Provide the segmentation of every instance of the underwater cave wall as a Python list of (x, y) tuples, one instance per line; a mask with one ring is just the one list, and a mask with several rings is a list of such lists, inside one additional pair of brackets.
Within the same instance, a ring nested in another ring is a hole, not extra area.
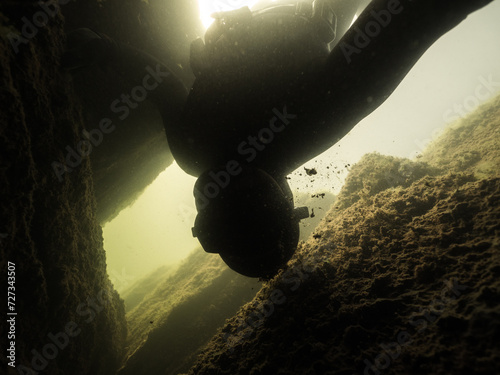
[[(6, 281), (7, 265), (15, 272), (15, 280), (11, 279), (15, 300), (11, 311), (16, 312), (14, 328), (15, 359), (6, 359), (5, 339), (2, 343), (2, 368), (13, 374), (47, 373), (53, 375), (82, 374), (113, 374), (122, 361), (126, 330), (123, 302), (113, 288), (106, 273), (106, 258), (103, 246), (102, 232), (96, 217), (96, 203), (89, 159), (84, 159), (59, 181), (54, 172), (53, 163), (64, 160), (67, 145), (78, 145), (83, 127), (82, 114), (70, 80), (58, 66), (64, 43), (63, 20), (59, 13), (50, 16), (42, 26), (26, 26), (41, 9), (36, 2), (7, 2), (0, 4), (0, 76), (2, 81), (0, 119), (0, 184), (1, 188), (0, 213), (0, 234), (2, 282)], [(7, 362), (13, 363), (18, 368), (7, 366)]]

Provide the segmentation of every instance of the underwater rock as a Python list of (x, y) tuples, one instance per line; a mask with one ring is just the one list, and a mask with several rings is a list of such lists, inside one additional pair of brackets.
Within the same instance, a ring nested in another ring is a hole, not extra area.
[[(261, 287), (261, 283), (254, 279), (244, 277), (229, 269), (218, 255), (206, 253), (199, 247), (176, 269), (164, 274), (162, 278), (151, 276), (157, 280), (155, 287), (142, 298), (144, 299), (126, 314), (129, 327), (128, 352), (124, 367), (119, 371), (119, 375), (134, 375), (155, 373), (174, 374), (187, 371), (195, 362), (196, 356), (202, 347), (206, 345), (224, 321), (234, 315), (240, 306), (251, 300)], [(137, 291), (150, 287), (150, 278), (132, 287)]]
[[(428, 148), (419, 162), (373, 154), (365, 156), (352, 170), (338, 200), (316, 230), (314, 237), (302, 245), (284, 270), (263, 286), (261, 291), (219, 330), (202, 352), (188, 374), (263, 374), (272, 373), (295, 374), (447, 374), (452, 373), (491, 374), (500, 372), (497, 359), (500, 355), (500, 287), (499, 274), (500, 266), (499, 237), (500, 222), (499, 127), (500, 97), (497, 97), (445, 133)], [(469, 161), (467, 169), (456, 158), (465, 152), (478, 156)], [(478, 168), (484, 161), (498, 168)]]
[(83, 129), (81, 110), (74, 91), (58, 66), (64, 43), (63, 20), (59, 15), (54, 15), (46, 26), (30, 33), (32, 38), (16, 45), (24, 26), (40, 9), (36, 2), (3, 2), (0, 6), (0, 24), (2, 31), (0, 42), (0, 78), (2, 82), (0, 118), (0, 148), (2, 156), (0, 168), (0, 219), (2, 276), (9, 266), (12, 303), (10, 312), (18, 315), (12, 315), (10, 345), (15, 357), (7, 359), (2, 355), (2, 372), (8, 374), (113, 374), (122, 361), (127, 330), (123, 304), (109, 280), (106, 270), (106, 260), (101, 229), (96, 219), (96, 204), (90, 165), (87, 158), (60, 182), (53, 170), (52, 162), (64, 159), (65, 146), (74, 143)]
[(441, 135), (430, 144), (420, 161), (443, 170), (452, 170), (473, 173), (476, 178), (483, 178), (497, 174), (499, 170), (500, 148), (500, 98), (498, 96), (464, 119), (458, 120), (442, 131)]

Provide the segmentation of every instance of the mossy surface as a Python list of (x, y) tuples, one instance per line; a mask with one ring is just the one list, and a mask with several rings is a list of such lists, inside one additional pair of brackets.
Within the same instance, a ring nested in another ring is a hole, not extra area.
[(457, 126), (450, 128), (415, 161), (374, 154), (368, 155), (352, 168), (345, 185), (332, 208), (307, 242), (303, 244), (284, 270), (263, 286), (260, 292), (220, 329), (203, 351), (189, 374), (347, 374), (491, 374), (499, 372), (500, 301), (499, 201), (500, 195), (498, 113), (500, 109), (500, 96), (477, 110)]
[[(1, 272), (4, 276), (10, 261), (15, 264), (15, 298), (16, 323), (15, 340), (17, 369), (7, 366), (6, 359), (2, 356), (2, 370), (9, 374), (30, 373), (33, 368), (39, 373), (55, 375), (78, 374), (113, 374), (123, 360), (126, 331), (124, 305), (110, 283), (106, 270), (106, 258), (103, 246), (102, 232), (97, 220), (93, 180), (89, 161), (85, 160), (60, 182), (54, 172), (51, 164), (62, 157), (66, 145), (75, 143), (83, 127), (81, 108), (68, 78), (60, 68), (59, 63), (64, 44), (63, 19), (58, 15), (52, 18), (49, 25), (39, 29), (35, 37), (20, 46), (17, 54), (8, 38), (9, 33), (21, 34), (23, 16), (31, 16), (40, 9), (34, 2), (6, 2), (1, 4), (0, 73), (1, 88), (0, 127), (0, 191)], [(56, 348), (51, 334), (61, 338)], [(62, 338), (68, 331), (68, 324), (74, 336)]]

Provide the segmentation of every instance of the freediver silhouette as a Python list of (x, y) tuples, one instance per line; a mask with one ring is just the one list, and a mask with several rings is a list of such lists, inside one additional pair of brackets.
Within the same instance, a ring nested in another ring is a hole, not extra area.
[(230, 268), (249, 277), (271, 277), (292, 257), (298, 245), (299, 221), (308, 216), (306, 208), (294, 208), (293, 197), (285, 177), (294, 170), (331, 147), (387, 99), (426, 50), (440, 37), (457, 25), (470, 14), (494, 0), (445, 0), (437, 2), (429, 0), (340, 0), (288, 1), (261, 1), (251, 11), (247, 8), (215, 14), (215, 21), (205, 34), (205, 41), (198, 39), (191, 44), (191, 66), (196, 79), (190, 91), (163, 65), (152, 56), (115, 42), (106, 36), (87, 29), (77, 30), (68, 36), (68, 50), (63, 59), (63, 66), (74, 69), (94, 64), (111, 66), (132, 82), (142, 82), (146, 66), (156, 66), (162, 82), (148, 97), (161, 112), (170, 149), (177, 163), (186, 173), (197, 177), (194, 193), (198, 214), (192, 231), (206, 251), (219, 254)]

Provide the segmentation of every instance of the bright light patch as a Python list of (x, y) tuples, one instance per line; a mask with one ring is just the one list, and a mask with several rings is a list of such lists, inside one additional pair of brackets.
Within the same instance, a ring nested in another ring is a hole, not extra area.
[(205, 28), (209, 27), (213, 21), (211, 14), (218, 12), (224, 11), (235, 10), (241, 8), (245, 6), (251, 7), (258, 1), (254, 0), (198, 0), (200, 16), (200, 18)]
[(162, 265), (174, 265), (186, 257), (192, 250), (199, 246), (198, 240), (191, 235), (191, 230), (196, 214), (193, 195), (193, 186), (196, 179), (182, 171), (175, 162), (158, 176), (152, 184), (148, 186), (140, 197), (134, 204), (121, 211), (117, 217), (103, 227), (104, 244), (108, 267), (108, 272), (117, 290), (122, 292), (131, 286), (136, 281), (152, 272)]
[(350, 26), (352, 26), (354, 24), (358, 17), (358, 14), (356, 14), (353, 19)]

